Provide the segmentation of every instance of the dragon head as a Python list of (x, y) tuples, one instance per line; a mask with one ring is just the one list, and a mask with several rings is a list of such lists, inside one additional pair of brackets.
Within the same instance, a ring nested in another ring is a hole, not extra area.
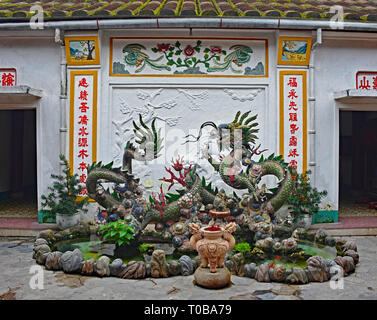
[(198, 136), (188, 135), (184, 138), (193, 137), (196, 139), (193, 141), (188, 140), (184, 143), (191, 142), (195, 142), (199, 140), (202, 134), (203, 128), (207, 126), (211, 126), (215, 128), (218, 132), (220, 138), (220, 142), (229, 141), (230, 143), (230, 147), (234, 150), (236, 140), (239, 136), (242, 140), (241, 143), (242, 147), (248, 149), (250, 143), (254, 144), (256, 139), (259, 139), (255, 134), (260, 130), (255, 127), (259, 126), (257, 122), (255, 122), (257, 115), (247, 118), (251, 111), (245, 112), (242, 116), (240, 111), (238, 111), (233, 121), (229, 123), (221, 124), (218, 127), (214, 122), (208, 121), (203, 123), (200, 128)]

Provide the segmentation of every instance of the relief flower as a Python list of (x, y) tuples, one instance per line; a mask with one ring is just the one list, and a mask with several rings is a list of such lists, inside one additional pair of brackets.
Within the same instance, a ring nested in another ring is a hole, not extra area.
[(191, 57), (194, 53), (195, 52), (193, 47), (190, 45), (188, 45), (184, 50), (184, 54), (189, 57)]
[(221, 54), (222, 49), (220, 48), (222, 47), (216, 46), (212, 46), (210, 47), (210, 51), (213, 55), (214, 54), (216, 53)]
[(158, 52), (168, 51), (170, 46), (170, 44), (166, 44), (162, 43), (163, 44), (157, 44)]

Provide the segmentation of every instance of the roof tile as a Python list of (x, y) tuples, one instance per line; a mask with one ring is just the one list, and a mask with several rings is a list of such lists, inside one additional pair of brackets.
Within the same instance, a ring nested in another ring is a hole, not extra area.
[(92, 16), (98, 18), (112, 16), (122, 17), (141, 16), (149, 17), (162, 16), (183, 16), (187, 17), (202, 16), (240, 16), (253, 17), (258, 16), (303, 19), (330, 19), (333, 14), (330, 14), (330, 8), (335, 5), (341, 5), (344, 11), (344, 19), (352, 21), (376, 21), (377, 13), (377, 0), (371, 0), (247, 0), (129, 0), (104, 1), (90, 0), (25, 0), (21, 2), (16, 0), (0, 0), (0, 24), (2, 19), (22, 18), (26, 19), (31, 16), (30, 9), (32, 5), (38, 4), (43, 7), (46, 18), (63, 19)]

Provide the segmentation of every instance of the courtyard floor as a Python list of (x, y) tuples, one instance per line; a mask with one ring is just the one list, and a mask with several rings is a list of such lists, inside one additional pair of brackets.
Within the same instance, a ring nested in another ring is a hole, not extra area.
[(336, 299), (347, 300), (377, 300), (377, 236), (372, 236), (364, 237), (348, 237), (357, 243), (360, 260), (355, 272), (344, 279), (344, 288), (335, 290), (330, 288), (330, 282), (322, 283), (312, 283), (305, 285), (289, 285), (274, 283), (260, 283), (252, 279), (232, 276), (232, 286), (219, 290), (209, 290), (198, 287), (193, 284), (193, 276), (181, 276), (162, 279), (127, 280), (112, 277), (106, 278), (88, 277), (77, 275), (67, 275), (60, 271), (44, 271), (44, 289), (31, 289), (29, 283), (32, 276), (29, 269), (36, 263), (32, 258), (32, 251), (33, 243), (23, 240), (0, 239), (0, 300), (32, 300), (36, 299), (91, 300), (101, 299), (106, 300), (167, 300), (171, 299), (186, 300), (287, 300), (332, 300)]

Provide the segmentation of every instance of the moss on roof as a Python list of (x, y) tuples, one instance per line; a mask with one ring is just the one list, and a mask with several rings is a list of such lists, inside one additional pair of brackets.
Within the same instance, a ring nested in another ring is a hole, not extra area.
[(45, 19), (64, 20), (70, 19), (105, 18), (155, 17), (209, 17), (213, 16), (226, 17), (274, 17), (304, 19), (330, 19), (333, 14), (329, 11), (333, 5), (342, 6), (345, 20), (358, 21), (377, 21), (377, 0), (282, 0), (278, 1), (270, 0), (120, 0), (116, 1), (78, 0), (60, 0), (48, 1), (25, 0), (21, 1), (11, 0), (0, 0), (0, 20), (14, 20), (27, 19), (35, 13), (30, 9), (37, 4), (43, 8)]

